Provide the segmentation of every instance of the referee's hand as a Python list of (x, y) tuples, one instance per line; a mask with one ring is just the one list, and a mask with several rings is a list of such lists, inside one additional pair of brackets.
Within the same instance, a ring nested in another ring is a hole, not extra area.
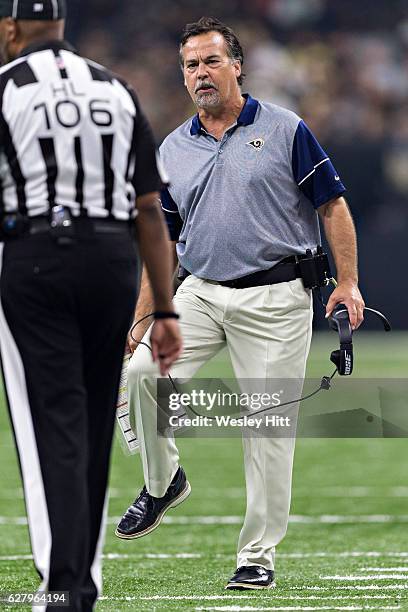
[(152, 329), (150, 339), (152, 351), (153, 361), (158, 362), (161, 375), (166, 376), (169, 372), (170, 368), (182, 353), (183, 345), (179, 325), (176, 319), (160, 319), (155, 321)]

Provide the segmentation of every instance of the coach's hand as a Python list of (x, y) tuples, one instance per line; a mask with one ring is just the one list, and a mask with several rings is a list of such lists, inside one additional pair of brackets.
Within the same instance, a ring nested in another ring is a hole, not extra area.
[(160, 372), (162, 376), (166, 376), (170, 368), (182, 353), (183, 345), (179, 325), (176, 319), (159, 319), (154, 322), (150, 338), (153, 358), (153, 361), (159, 363)]
[(353, 330), (357, 329), (360, 326), (364, 319), (364, 310), (365, 304), (358, 287), (356, 283), (344, 281), (344, 282), (339, 283), (335, 290), (331, 294), (326, 307), (326, 318), (328, 318), (332, 313), (335, 307), (339, 304), (344, 304), (348, 311), (351, 325)]

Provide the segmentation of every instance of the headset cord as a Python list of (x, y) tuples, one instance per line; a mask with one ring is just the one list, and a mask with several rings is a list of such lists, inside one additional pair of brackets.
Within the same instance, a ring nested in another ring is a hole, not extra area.
[[(248, 414), (252, 417), (271, 410), (274, 408), (280, 408), (307, 400), (318, 394), (321, 390), (329, 390), (331, 387), (331, 382), (338, 371), (337, 367), (330, 376), (323, 376), (320, 383), (320, 386), (311, 393), (303, 397), (280, 404), (274, 407), (268, 407)], [(130, 335), (133, 341), (139, 345), (145, 346), (147, 348), (152, 352), (152, 348), (146, 343), (142, 341), (137, 341), (132, 334), (136, 326), (143, 321), (155, 315), (154, 313), (150, 313), (134, 323), (130, 331)], [(203, 415), (195, 411), (191, 405), (187, 406), (194, 415), (200, 417), (204, 417), (210, 420), (216, 420), (218, 417), (207, 415)], [(175, 392), (179, 395), (181, 395), (171, 375), (167, 374), (168, 378)], [(178, 416), (178, 418), (188, 416), (186, 412)]]
[(129, 334), (133, 341), (139, 346), (139, 345), (144, 346), (150, 350), (152, 353), (152, 348), (146, 343), (145, 342), (136, 340), (133, 335), (133, 331), (134, 331), (137, 325), (138, 325), (145, 320), (149, 318), (154, 317), (154, 313), (149, 313), (140, 319), (135, 322), (134, 323), (131, 328)]

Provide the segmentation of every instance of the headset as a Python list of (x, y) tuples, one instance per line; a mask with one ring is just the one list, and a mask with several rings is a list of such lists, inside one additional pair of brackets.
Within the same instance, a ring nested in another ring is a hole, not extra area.
[[(332, 351), (330, 359), (336, 366), (337, 371), (340, 376), (347, 376), (352, 374), (353, 370), (353, 343), (352, 339), (353, 333), (347, 309), (343, 309), (335, 310), (328, 320), (329, 328), (338, 332), (340, 347), (338, 350)], [(379, 311), (365, 306), (364, 311), (370, 312), (378, 317), (381, 321), (386, 332), (392, 331), (391, 325), (387, 318)]]

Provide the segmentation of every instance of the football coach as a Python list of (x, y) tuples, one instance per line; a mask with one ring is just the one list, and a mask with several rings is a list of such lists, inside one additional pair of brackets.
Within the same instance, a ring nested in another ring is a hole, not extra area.
[[(332, 163), (305, 123), (293, 112), (241, 93), (243, 52), (235, 32), (215, 19), (205, 18), (186, 26), (181, 39), (180, 56), (185, 84), (198, 112), (166, 138), (161, 148), (162, 159), (172, 183), (162, 194), (162, 205), (184, 280), (173, 301), (180, 316), (185, 350), (172, 369), (172, 375), (186, 380), (221, 349), (227, 345), (237, 379), (303, 379), (311, 340), (312, 296), (303, 286), (295, 259), (320, 244), (319, 215), (335, 259), (339, 283), (328, 303), (329, 314), (337, 303), (345, 303), (354, 329), (362, 322), (364, 303), (357, 285), (357, 251), (354, 225), (344, 195), (345, 189)], [(246, 513), (238, 544), (237, 570), (226, 586), (231, 589), (271, 588), (274, 584), (274, 550), (286, 533), (290, 506), (294, 438), (243, 437), (247, 503)], [(191, 488), (181, 467), (174, 438), (157, 436), (155, 399), (158, 368), (150, 362), (148, 350), (142, 346), (135, 351), (129, 365), (129, 402), (135, 414), (146, 486), (123, 517), (116, 530), (118, 537), (130, 539), (145, 535), (158, 526), (165, 511), (186, 499)], [(152, 309), (147, 287), (140, 298), (138, 316)]]
[(170, 251), (158, 193), (163, 184), (156, 163), (156, 152), (152, 133), (135, 94), (127, 84), (101, 66), (79, 56), (64, 39), (65, 0), (0, 0), (0, 49), (6, 63), (0, 70), (0, 234), (4, 243), (0, 260), (0, 344), (5, 386), (20, 461), (34, 562), (42, 581), (36, 609), (44, 610), (51, 601), (56, 609), (86, 612), (93, 609), (101, 586), (101, 552), (103, 540), (106, 491), (116, 401), (126, 337), (133, 316), (139, 285), (140, 251), (152, 281), (156, 315), (153, 336), (154, 351), (163, 374), (181, 351), (181, 339), (172, 303)]

